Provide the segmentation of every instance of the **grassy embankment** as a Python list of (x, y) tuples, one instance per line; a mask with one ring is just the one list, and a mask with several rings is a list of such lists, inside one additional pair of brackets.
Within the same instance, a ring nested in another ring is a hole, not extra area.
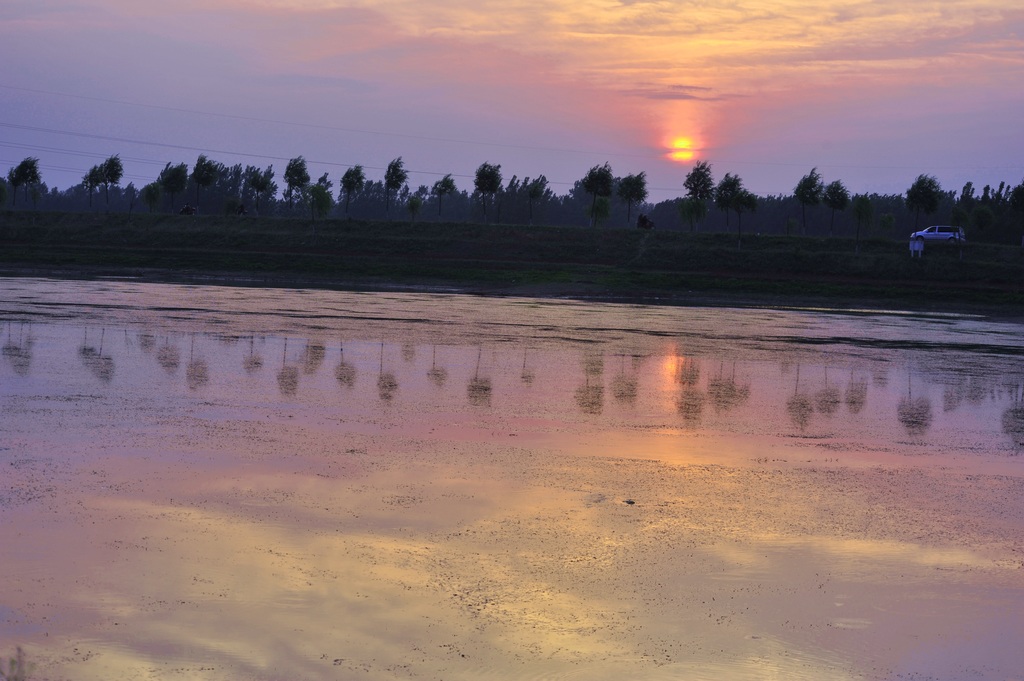
[(1019, 248), (973, 243), (962, 249), (928, 244), (924, 259), (910, 259), (905, 242), (863, 241), (858, 255), (853, 240), (744, 236), (741, 250), (735, 234), (695, 234), (680, 232), (395, 221), (376, 222), (208, 216), (134, 215), (129, 223), (126, 215), (13, 212), (0, 212), (0, 267), (9, 271), (63, 272), (84, 275), (142, 273), (157, 276), (221, 275), (250, 280), (318, 286), (441, 285), (500, 292), (562, 291), (629, 296), (701, 293), (818, 296), (916, 302), (942, 301), (1002, 305), (1024, 303), (1024, 258)]

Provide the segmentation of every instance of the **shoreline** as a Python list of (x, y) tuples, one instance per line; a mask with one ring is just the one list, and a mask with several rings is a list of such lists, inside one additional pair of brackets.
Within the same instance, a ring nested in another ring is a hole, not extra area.
[(819, 293), (793, 294), (695, 290), (678, 291), (654, 289), (623, 291), (599, 284), (583, 282), (512, 283), (501, 285), (493, 283), (437, 280), (397, 281), (368, 276), (344, 277), (313, 276), (279, 272), (249, 273), (222, 271), (189, 271), (155, 268), (117, 267), (15, 267), (0, 264), (0, 278), (29, 278), (81, 280), (128, 280), (151, 283), (237, 287), (306, 289), (357, 292), (400, 292), (468, 295), (484, 297), (514, 297), (575, 300), (584, 302), (679, 307), (713, 307), (802, 310), (808, 311), (877, 314), (884, 313), (926, 316), (976, 317), (1007, 323), (1024, 323), (1024, 313), (1012, 305), (941, 301), (926, 305), (916, 298), (895, 299), (883, 301), (870, 297), (831, 295)]

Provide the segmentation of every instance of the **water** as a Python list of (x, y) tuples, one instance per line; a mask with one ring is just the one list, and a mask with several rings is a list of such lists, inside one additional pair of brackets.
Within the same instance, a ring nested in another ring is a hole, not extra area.
[(0, 653), (21, 644), (46, 678), (693, 679), (1020, 678), (1024, 601), (1021, 543), (1024, 520), (1024, 340), (1020, 326), (961, 315), (661, 307), (427, 294), (348, 293), (147, 284), (0, 279), (0, 468), (0, 545), (5, 546), (0, 597)]

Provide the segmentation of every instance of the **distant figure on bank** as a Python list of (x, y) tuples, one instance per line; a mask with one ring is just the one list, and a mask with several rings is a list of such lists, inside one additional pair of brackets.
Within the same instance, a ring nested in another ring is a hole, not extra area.
[(645, 214), (639, 214), (637, 221), (637, 227), (641, 229), (650, 230), (654, 228), (654, 222), (648, 218)]
[(184, 215), (196, 215), (197, 209), (189, 204), (187, 202), (180, 210), (179, 214)]

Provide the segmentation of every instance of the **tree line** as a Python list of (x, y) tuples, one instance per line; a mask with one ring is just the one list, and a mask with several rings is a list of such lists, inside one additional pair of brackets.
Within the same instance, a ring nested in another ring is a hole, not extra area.
[(411, 186), (402, 157), (391, 160), (380, 180), (370, 179), (362, 165), (351, 166), (334, 182), (326, 172), (314, 181), (303, 156), (290, 159), (279, 178), (273, 166), (225, 165), (200, 154), (194, 164), (168, 162), (153, 181), (137, 189), (133, 182), (121, 187), (124, 173), (122, 160), (116, 154), (87, 170), (80, 183), (63, 190), (46, 187), (37, 158), (29, 157), (7, 171), (6, 182), (0, 179), (0, 206), (72, 211), (98, 209), (97, 192), (102, 189), (103, 210), (133, 213), (137, 210), (214, 214), (248, 214), (271, 216), (343, 217), (363, 220), (466, 221), (519, 224), (628, 227), (638, 224), (695, 232), (734, 232), (742, 244), (745, 215), (747, 233), (855, 238), (902, 238), (924, 226), (922, 218), (966, 228), (970, 240), (1019, 243), (1024, 225), (1024, 181), (1013, 187), (1002, 181), (997, 188), (986, 185), (979, 194), (970, 181), (959, 192), (944, 190), (934, 176), (920, 174), (903, 195), (851, 194), (841, 180), (826, 181), (816, 167), (799, 179), (791, 195), (757, 196), (745, 188), (739, 175), (728, 172), (716, 181), (711, 163), (698, 160), (684, 178), (681, 197), (650, 204), (645, 172), (616, 177), (609, 163), (594, 166), (563, 195), (555, 194), (545, 176), (505, 179), (498, 164), (483, 162), (475, 172), (472, 191), (459, 189), (451, 173), (429, 185)]

